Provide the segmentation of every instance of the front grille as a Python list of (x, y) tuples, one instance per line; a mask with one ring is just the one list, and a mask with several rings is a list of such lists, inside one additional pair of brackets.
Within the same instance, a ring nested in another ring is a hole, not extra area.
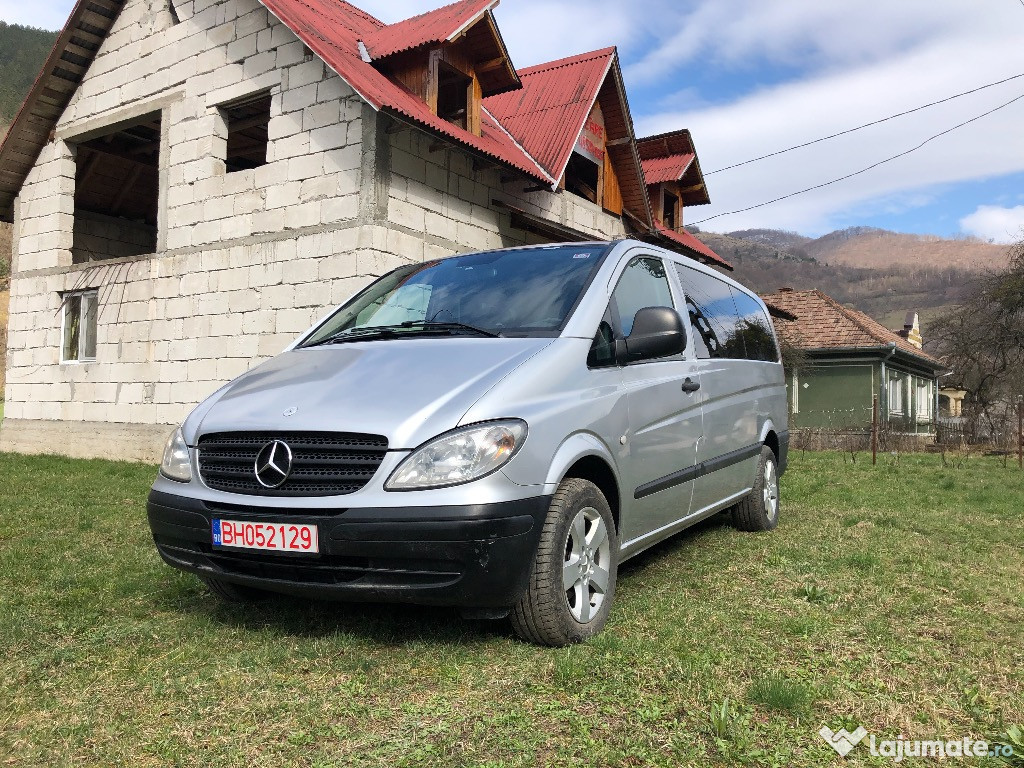
[[(260, 496), (329, 496), (353, 493), (366, 485), (384, 459), (388, 445), (387, 438), (377, 435), (342, 433), (296, 432), (285, 433), (267, 432), (239, 432), (203, 435), (199, 441), (199, 472), (207, 487), (227, 492)], [(279, 488), (268, 488), (257, 481), (255, 467), (260, 450), (275, 440), (284, 442), (292, 452), (292, 467), (288, 478)]]

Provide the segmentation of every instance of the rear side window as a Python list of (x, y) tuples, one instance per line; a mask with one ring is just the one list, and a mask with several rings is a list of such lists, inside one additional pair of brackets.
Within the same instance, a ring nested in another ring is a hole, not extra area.
[(748, 294), (733, 288), (733, 295), (739, 320), (738, 333), (743, 345), (746, 359), (753, 360), (775, 362), (780, 358), (768, 317), (758, 301)]
[(745, 358), (745, 351), (739, 328), (739, 323), (731, 287), (722, 281), (677, 263), (676, 267), (686, 298), (686, 308), (693, 331), (697, 359), (724, 358)]
[(671, 293), (664, 265), (660, 259), (649, 257), (639, 257), (631, 260), (622, 274), (613, 294), (614, 316), (623, 337), (630, 336), (636, 313), (646, 307), (674, 307)]

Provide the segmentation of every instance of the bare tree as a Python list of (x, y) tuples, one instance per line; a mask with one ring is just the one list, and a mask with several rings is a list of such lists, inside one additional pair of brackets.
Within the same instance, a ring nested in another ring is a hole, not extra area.
[(1005, 270), (977, 278), (965, 302), (936, 320), (928, 328), (928, 336), (936, 346), (938, 352), (954, 372), (950, 380), (968, 393), (967, 410), (975, 415), (984, 431), (991, 435), (999, 431), (1008, 409), (1024, 391), (1024, 240), (1010, 248), (1010, 264)]

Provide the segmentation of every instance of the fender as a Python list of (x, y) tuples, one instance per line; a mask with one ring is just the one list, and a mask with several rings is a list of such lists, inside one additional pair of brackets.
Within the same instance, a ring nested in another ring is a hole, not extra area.
[(788, 430), (777, 430), (774, 423), (769, 417), (761, 428), (759, 441), (764, 444), (770, 431), (775, 433), (778, 439), (778, 473), (780, 477), (785, 471), (787, 466), (788, 460), (789, 434)]
[(581, 432), (572, 434), (563, 441), (554, 454), (545, 479), (544, 488), (545, 493), (554, 493), (557, 487), (567, 472), (576, 462), (585, 457), (594, 456), (600, 458), (606, 462), (611, 469), (617, 486), (621, 489), (621, 485), (616, 461), (610, 449), (601, 439), (592, 433)]

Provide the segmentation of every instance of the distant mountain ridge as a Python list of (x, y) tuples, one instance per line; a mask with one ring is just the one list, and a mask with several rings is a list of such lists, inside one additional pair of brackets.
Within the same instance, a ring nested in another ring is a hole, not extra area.
[(975, 239), (944, 239), (939, 237), (907, 235), (869, 227), (853, 227), (813, 239), (792, 232), (766, 229), (744, 230), (727, 234), (696, 232), (696, 236), (734, 265), (735, 271), (732, 276), (760, 293), (769, 293), (785, 287), (801, 290), (817, 288), (836, 299), (866, 313), (891, 328), (901, 328), (906, 311), (920, 311), (924, 323), (964, 299), (972, 281), (985, 271), (1006, 266), (1008, 247), (989, 244)]
[(732, 238), (768, 245), (800, 257), (808, 256), (822, 263), (864, 268), (881, 269), (902, 266), (917, 268), (954, 268), (966, 271), (984, 271), (1004, 267), (1007, 262), (1007, 246), (987, 243), (979, 239), (966, 237), (951, 239), (936, 236), (899, 233), (872, 227), (858, 226), (835, 231), (815, 239), (805, 237), (794, 232), (765, 229), (743, 230), (727, 234)]

